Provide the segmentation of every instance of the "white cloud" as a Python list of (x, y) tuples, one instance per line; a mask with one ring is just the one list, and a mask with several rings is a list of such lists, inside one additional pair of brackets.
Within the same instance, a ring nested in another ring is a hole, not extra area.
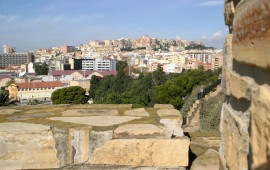
[(212, 36), (212, 38), (215, 38), (222, 37), (223, 34), (222, 31), (219, 31), (215, 32)]
[(219, 1), (221, 0), (217, 1), (208, 1), (198, 4), (200, 6), (212, 6), (223, 5), (224, 3), (224, 1)]
[(222, 48), (224, 43), (224, 41), (229, 32), (227, 28), (222, 30), (217, 31), (210, 36), (204, 35), (202, 36), (201, 41), (207, 46), (212, 46), (218, 48)]

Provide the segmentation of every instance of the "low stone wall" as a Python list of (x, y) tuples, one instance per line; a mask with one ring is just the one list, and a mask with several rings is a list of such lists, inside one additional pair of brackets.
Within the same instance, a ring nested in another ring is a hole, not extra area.
[(0, 165), (1, 169), (48, 169), (57, 168), (62, 169), (92, 167), (99, 169), (104, 167), (135, 168), (143, 167), (164, 169), (168, 168), (177, 169), (185, 169), (189, 164), (189, 154), (190, 139), (184, 135), (181, 127), (183, 120), (179, 111), (166, 104), (164, 108), (159, 105), (160, 108), (146, 108), (133, 109), (126, 105), (90, 105), (60, 105), (57, 107), (53, 106), (49, 108), (41, 106), (27, 107), (15, 107), (0, 114)]
[(221, 169), (261, 169), (270, 165), (270, 105), (270, 44), (270, 0), (225, 0), (224, 3), (225, 24), (229, 26), (230, 33), (227, 37), (224, 46), (224, 59), (222, 81), (222, 87), (226, 97), (222, 110), (220, 128), (222, 140), (220, 149), (221, 159)]

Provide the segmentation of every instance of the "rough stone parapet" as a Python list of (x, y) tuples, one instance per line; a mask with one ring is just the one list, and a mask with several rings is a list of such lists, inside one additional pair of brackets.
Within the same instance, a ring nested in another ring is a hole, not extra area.
[(270, 50), (269, 46), (270, 42), (270, 1), (266, 0), (224, 0), (224, 7), (225, 24), (229, 26), (231, 34), (227, 36), (224, 46), (224, 60), (222, 78), (222, 89), (226, 96), (221, 115), (220, 130), (222, 139), (220, 149), (220, 169), (255, 169), (261, 167), (267, 167), (270, 161), (270, 154), (269, 150), (270, 142), (269, 138), (270, 126), (269, 112), (270, 108), (269, 102), (270, 94)]

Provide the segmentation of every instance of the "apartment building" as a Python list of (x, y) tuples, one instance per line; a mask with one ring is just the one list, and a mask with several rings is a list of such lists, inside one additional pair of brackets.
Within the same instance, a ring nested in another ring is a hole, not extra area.
[(97, 59), (96, 60), (90, 59), (84, 59), (86, 60), (82, 60), (82, 70), (88, 70), (105, 71), (115, 71), (116, 69), (116, 62), (115, 60), (111, 60)]
[(211, 64), (211, 69), (214, 70), (219, 68), (222, 67), (223, 63), (223, 55), (221, 54), (217, 54), (213, 56)]
[(20, 54), (16, 54), (10, 53), (12, 54), (0, 54), (0, 66), (7, 66), (17, 64), (15, 65), (19, 64), (23, 64), (27, 63), (27, 54), (24, 53)]
[(195, 59), (200, 62), (207, 63), (211, 63), (213, 55), (213, 53), (211, 52), (206, 51), (202, 50), (189, 50), (191, 51), (187, 51), (185, 55), (185, 57), (187, 57), (189, 59)]
[(65, 46), (61, 47), (61, 52), (62, 50), (63, 54), (72, 53), (70, 52), (75, 52), (76, 50), (75, 46)]

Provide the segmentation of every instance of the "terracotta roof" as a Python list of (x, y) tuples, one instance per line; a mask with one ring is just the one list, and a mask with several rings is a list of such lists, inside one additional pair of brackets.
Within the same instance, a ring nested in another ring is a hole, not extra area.
[(4, 79), (5, 78), (12, 78), (11, 75), (0, 75), (0, 80)]
[(24, 83), (16, 83), (16, 84), (18, 88), (34, 88), (49, 87), (63, 87), (63, 86), (62, 82), (58, 81), (53, 81), (55, 82), (40, 82)]
[(67, 70), (65, 71), (53, 71), (51, 72), (52, 76), (56, 76), (67, 75), (71, 75), (73, 72), (78, 71), (80, 70)]

